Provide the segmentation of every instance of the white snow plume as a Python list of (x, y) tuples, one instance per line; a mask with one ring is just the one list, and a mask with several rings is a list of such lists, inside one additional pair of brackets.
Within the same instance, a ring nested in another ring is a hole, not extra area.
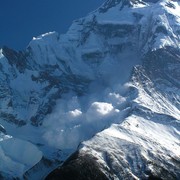
[[(98, 132), (109, 126), (113, 123), (121, 121), (129, 110), (125, 109), (127, 103), (127, 99), (120, 94), (119, 90), (122, 89), (121, 93), (128, 87), (123, 87), (119, 88), (115, 87), (114, 89), (106, 89), (101, 92), (94, 93), (91, 95), (87, 95), (83, 97), (72, 96), (72, 94), (67, 95), (58, 102), (56, 107), (53, 113), (46, 118), (43, 125), (45, 128), (45, 132), (43, 136), (50, 146), (62, 149), (75, 149), (80, 142), (88, 139)], [(124, 106), (120, 105), (124, 104)]]

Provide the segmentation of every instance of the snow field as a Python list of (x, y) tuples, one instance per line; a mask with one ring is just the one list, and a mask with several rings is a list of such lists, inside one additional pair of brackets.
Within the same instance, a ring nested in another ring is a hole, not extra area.
[(42, 156), (42, 152), (38, 150), (38, 149), (36, 146), (29, 142), (15, 138), (11, 137), (12, 136), (6, 137), (8, 136), (0, 135), (4, 138), (0, 140), (0, 171), (4, 172), (8, 174), (12, 174), (15, 177), (21, 177), (25, 172), (26, 171), (32, 167), (41, 160)]

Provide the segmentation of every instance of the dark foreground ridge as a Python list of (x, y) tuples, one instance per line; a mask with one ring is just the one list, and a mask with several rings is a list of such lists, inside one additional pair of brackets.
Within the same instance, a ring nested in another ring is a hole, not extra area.
[[(70, 158), (66, 160), (64, 164), (60, 167), (51, 172), (45, 179), (46, 180), (114, 180), (113, 173), (112, 171), (108, 171), (106, 175), (102, 172), (102, 168), (103, 169), (99, 163), (96, 161), (99, 160), (95, 157), (89, 154), (85, 154), (77, 151), (78, 152), (76, 152), (70, 156)], [(146, 178), (142, 178), (140, 179), (153, 180), (162, 180), (161, 175), (162, 174), (156, 175), (152, 174), (151, 172), (147, 172), (147, 174)], [(133, 178), (127, 175), (127, 177), (123, 177), (126, 179)], [(175, 179), (177, 178), (172, 178)]]
[(84, 155), (78, 153), (80, 152), (76, 152), (60, 167), (56, 169), (47, 176), (45, 180), (108, 180), (108, 179), (105, 174), (100, 171), (97, 163), (95, 157), (94, 157), (90, 155)]

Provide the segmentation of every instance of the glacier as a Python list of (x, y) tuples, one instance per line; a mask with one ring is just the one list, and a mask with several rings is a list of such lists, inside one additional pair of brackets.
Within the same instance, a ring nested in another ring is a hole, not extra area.
[(76, 179), (88, 178), (93, 180), (98, 179), (149, 179), (153, 178), (168, 179), (180, 179), (180, 90), (180, 2), (176, 0), (107, 0), (103, 5), (83, 18), (74, 21), (66, 34), (60, 35), (56, 32), (50, 32), (33, 38), (25, 50), (18, 52), (4, 46), (0, 51), (0, 169), (0, 178), (7, 180), (15, 178), (24, 179), (72, 179), (71, 175), (75, 174)]

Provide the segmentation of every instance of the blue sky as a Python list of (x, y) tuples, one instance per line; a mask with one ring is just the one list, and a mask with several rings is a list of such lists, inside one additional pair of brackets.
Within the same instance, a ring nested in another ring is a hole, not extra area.
[(73, 20), (84, 16), (88, 13), (100, 6), (106, 0), (5, 0), (1, 2), (0, 11), (0, 48), (4, 45), (14, 49), (19, 50), (25, 49), (32, 37), (51, 31), (56, 31), (60, 33), (65, 33), (71, 24)]

